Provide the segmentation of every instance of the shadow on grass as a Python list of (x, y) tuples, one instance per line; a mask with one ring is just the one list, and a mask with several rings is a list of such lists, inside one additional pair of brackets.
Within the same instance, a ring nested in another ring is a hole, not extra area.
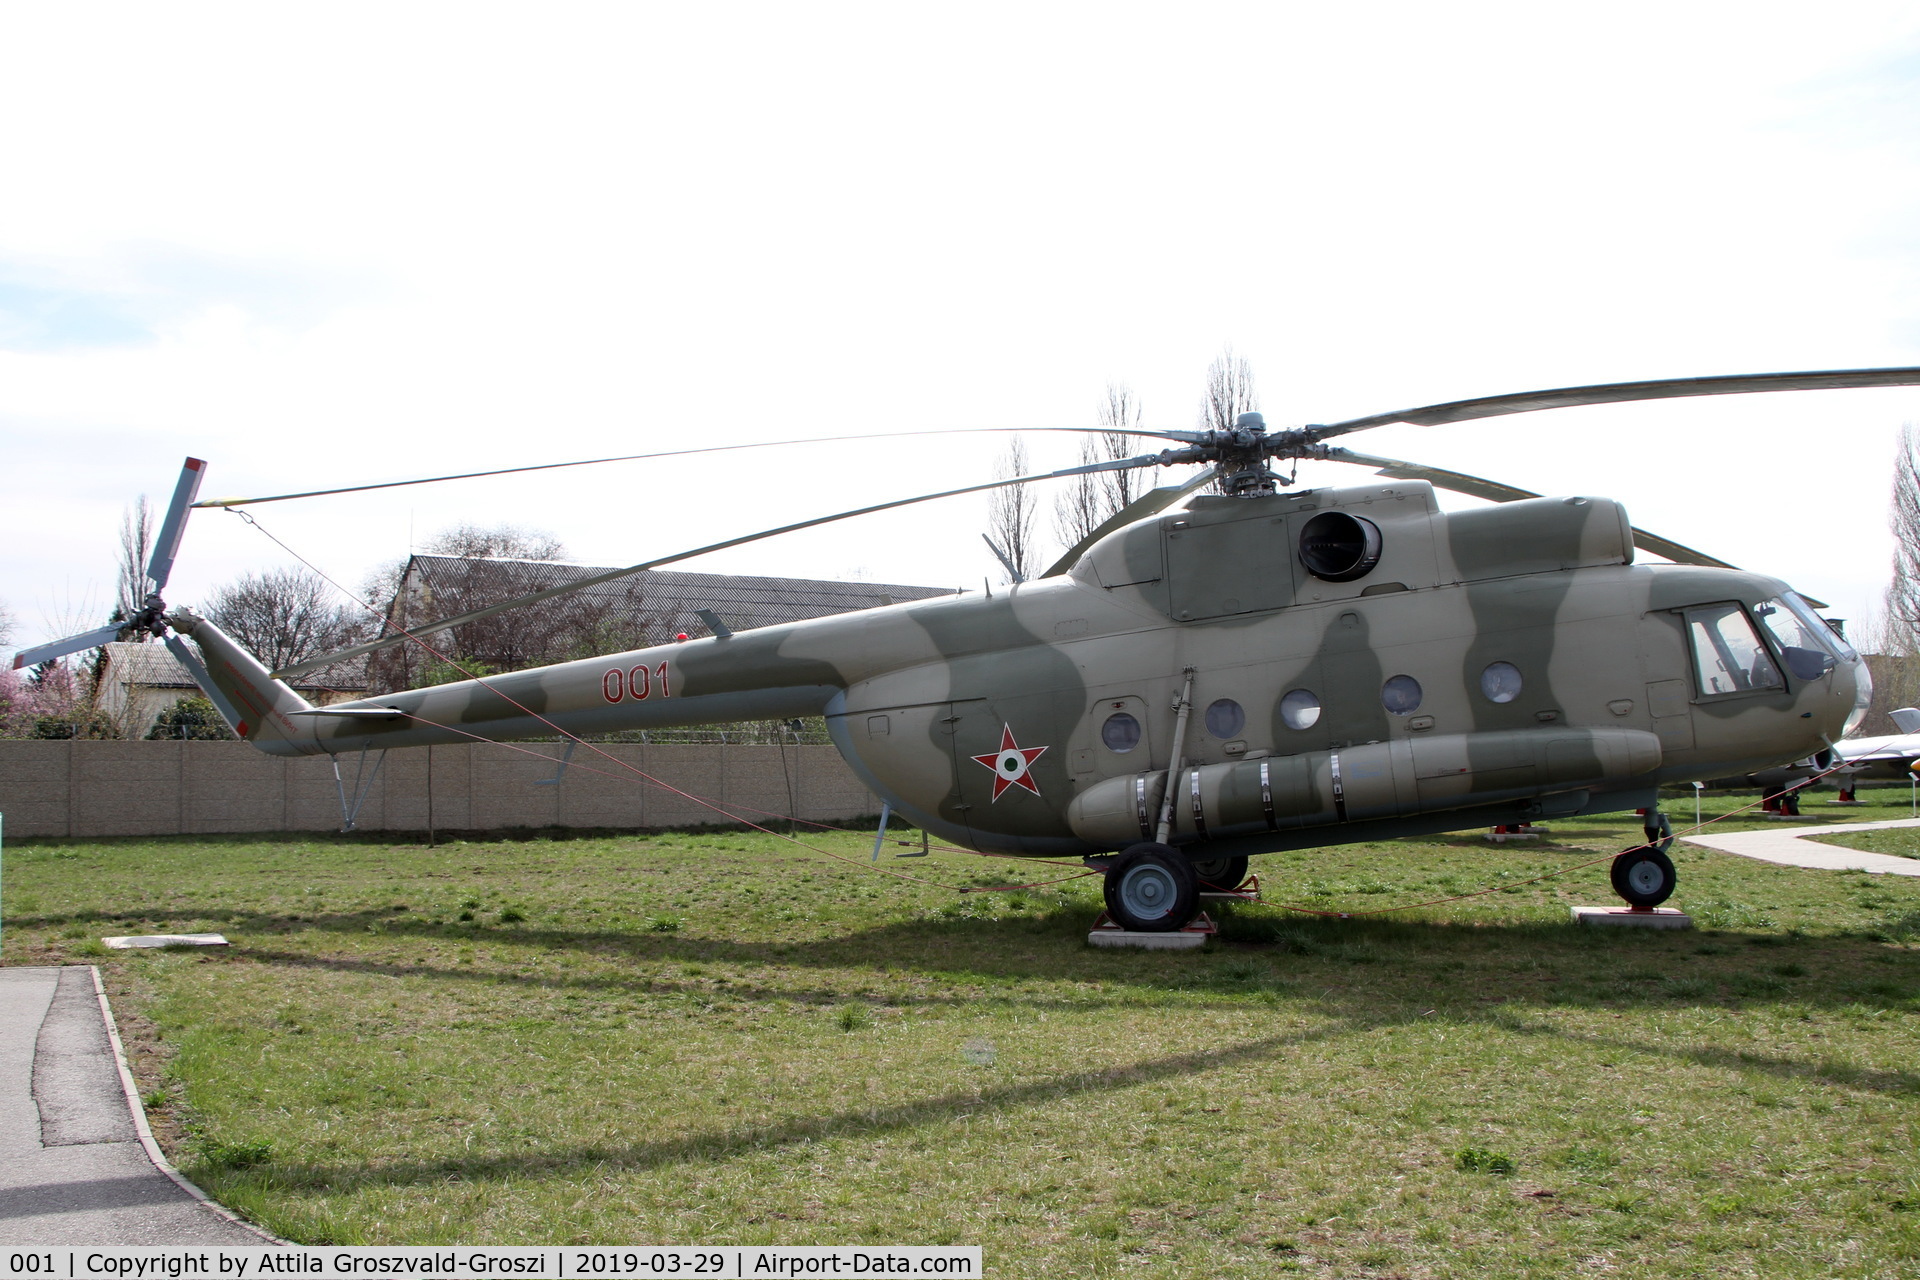
[[(523, 949), (529, 959), (579, 954), (613, 965), (717, 964), (780, 969), (867, 970), (882, 978), (900, 969), (950, 981), (1081, 983), (1100, 987), (1057, 997), (1031, 991), (851, 995), (837, 986), (722, 984), (717, 990), (732, 999), (870, 1003), (906, 1007), (1002, 1002), (1037, 1008), (1121, 1007), (1160, 1002), (1166, 993), (1242, 998), (1253, 990), (1289, 986), (1382, 987), (1376, 972), (1440, 987), (1399, 992), (1402, 999), (1446, 1006), (1503, 1004), (1616, 1009), (1706, 1002), (1734, 1007), (1785, 1000), (1811, 1007), (1870, 1005), (1904, 1009), (1920, 989), (1920, 952), (1889, 949), (1880, 934), (1804, 935), (1726, 930), (1705, 933), (1594, 928), (1570, 923), (1484, 924), (1224, 913), (1220, 940), (1206, 952), (1118, 952), (1085, 946), (1092, 909), (1073, 907), (1028, 916), (897, 921), (826, 939), (797, 942), (755, 942), (645, 931), (431, 924), (388, 909), (293, 918), (237, 911), (76, 913), (16, 919), (14, 925), (114, 925), (137, 919), (166, 932), (210, 921), (234, 932), (240, 944), (233, 952), (201, 957), (203, 963), (245, 963), (471, 984), (604, 993), (713, 995), (717, 987), (654, 973), (529, 973), (462, 963), (385, 959), (269, 945), (304, 930), (362, 939), (374, 928), (385, 941)], [(1755, 958), (1782, 947), (1816, 960), (1821, 973), (1790, 982), (1767, 976)], [(1459, 972), (1510, 959), (1514, 962), (1462, 984)]]
[[(343, 1192), (373, 1186), (404, 1186), (445, 1182), (565, 1177), (585, 1169), (645, 1170), (691, 1163), (714, 1163), (801, 1144), (844, 1137), (871, 1137), (1096, 1093), (1189, 1079), (1212, 1070), (1280, 1058), (1285, 1052), (1319, 1042), (1417, 1021), (1422, 1015), (1409, 1012), (1394, 1016), (1337, 1013), (1330, 1025), (1205, 1050), (1166, 1055), (1099, 1070), (1070, 1072), (1036, 1081), (949, 1092), (908, 1102), (713, 1130), (662, 1141), (598, 1142), (533, 1153), (470, 1155), (438, 1160), (343, 1164), (278, 1164), (252, 1171), (205, 1174), (216, 1191), (265, 1190)], [(1839, 1063), (1800, 1061), (1775, 1055), (1654, 1045), (1626, 1037), (1600, 1036), (1518, 1019), (1504, 1009), (1455, 1018), (1455, 1022), (1531, 1036), (1551, 1037), (1588, 1047), (1627, 1051), (1682, 1064), (1898, 1096), (1920, 1095), (1920, 1076), (1904, 1071), (1866, 1070)]]
[(1084, 1094), (1187, 1078), (1197, 1073), (1270, 1058), (1351, 1028), (1344, 1025), (1278, 1035), (1214, 1049), (1169, 1055), (1100, 1070), (1067, 1073), (1039, 1081), (955, 1091), (913, 1101), (818, 1116), (803, 1116), (655, 1142), (584, 1144), (560, 1151), (362, 1165), (280, 1164), (208, 1180), (234, 1187), (246, 1184), (290, 1190), (339, 1190), (368, 1185), (404, 1185), (447, 1181), (561, 1176), (589, 1166), (641, 1170), (698, 1161), (720, 1161), (755, 1152), (844, 1136), (874, 1136), (996, 1111), (1042, 1104)]

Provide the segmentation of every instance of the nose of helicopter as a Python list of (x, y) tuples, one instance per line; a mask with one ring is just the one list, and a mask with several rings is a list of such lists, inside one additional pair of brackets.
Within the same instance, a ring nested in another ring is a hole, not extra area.
[(1871, 704), (1874, 688), (1870, 671), (1864, 658), (1856, 654), (1850, 662), (1843, 662), (1835, 673), (1835, 702), (1842, 701), (1851, 693), (1851, 701), (1847, 715), (1837, 737), (1846, 737), (1854, 733), (1865, 719)]

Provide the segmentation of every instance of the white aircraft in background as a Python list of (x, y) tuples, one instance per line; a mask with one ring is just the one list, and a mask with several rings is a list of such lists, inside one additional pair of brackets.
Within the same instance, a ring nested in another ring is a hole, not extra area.
[(1910, 765), (1920, 759), (1920, 709), (1909, 707), (1893, 710), (1889, 714), (1900, 733), (1886, 736), (1842, 740), (1834, 744), (1833, 751), (1847, 766), (1847, 772), (1858, 776), (1887, 777), (1907, 777)]

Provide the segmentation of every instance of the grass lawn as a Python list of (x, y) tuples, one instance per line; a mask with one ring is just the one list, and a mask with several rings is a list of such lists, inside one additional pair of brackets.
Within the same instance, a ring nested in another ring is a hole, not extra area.
[[(316, 1243), (979, 1243), (995, 1276), (1559, 1276), (1578, 1273), (1794, 1277), (1920, 1274), (1920, 879), (1787, 869), (1677, 844), (1678, 896), (1703, 927), (1687, 933), (1573, 927), (1567, 905), (1612, 902), (1604, 863), (1532, 885), (1521, 882), (1637, 841), (1633, 817), (1555, 822), (1551, 844), (1492, 846), (1473, 834), (1258, 858), (1268, 904), (1228, 913), (1221, 940), (1200, 954), (1088, 949), (1097, 879), (1014, 893), (957, 895), (949, 886), (1066, 874), (1064, 869), (946, 855), (880, 864), (934, 885), (869, 871), (870, 833), (818, 839), (861, 865), (832, 861), (765, 836), (727, 833), (414, 845), (345, 838), (27, 842), (6, 849), (6, 963), (101, 963), (163, 1139), (187, 1172), (224, 1202), (294, 1240)], [(231, 952), (103, 953), (102, 933), (224, 930)], [(1289, 913), (1280, 902), (1357, 913), (1491, 887), (1490, 896), (1348, 920)], [(1905, 787), (1866, 809), (1805, 808), (1856, 821), (1907, 816)], [(1707, 796), (1709, 815), (1753, 799)]]
[(1811, 837), (1821, 843), (1833, 844), (1864, 851), (1920, 859), (1920, 828), (1897, 829), (1834, 834)]

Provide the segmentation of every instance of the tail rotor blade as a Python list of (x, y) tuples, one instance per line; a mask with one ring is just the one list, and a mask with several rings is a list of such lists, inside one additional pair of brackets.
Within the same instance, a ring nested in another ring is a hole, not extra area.
[(155, 544), (146, 573), (156, 592), (163, 591), (169, 577), (183, 534), (189, 510), (195, 500), (205, 473), (206, 462), (189, 456), (185, 461), (182, 472)]
[(14, 655), (13, 668), (17, 670), (71, 654), (102, 646), (116, 639), (121, 629), (117, 624), (90, 632), (19, 651)]

